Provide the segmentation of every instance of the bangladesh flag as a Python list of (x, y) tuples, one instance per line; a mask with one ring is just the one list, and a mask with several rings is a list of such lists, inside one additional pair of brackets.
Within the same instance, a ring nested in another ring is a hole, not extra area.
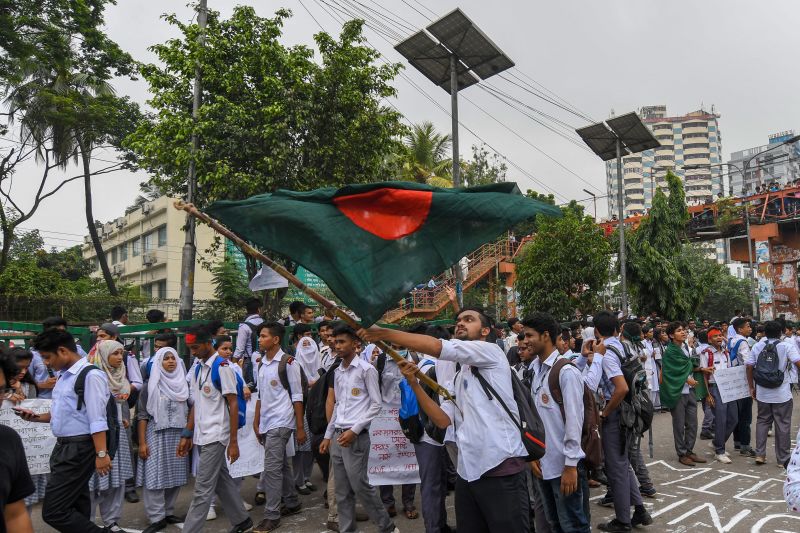
[(516, 223), (539, 214), (560, 216), (559, 208), (522, 196), (515, 183), (506, 182), (470, 188), (442, 189), (421, 184), (401, 182), (385, 182), (299, 192), (280, 190), (274, 193), (258, 195), (241, 201), (218, 201), (204, 210), (253, 245), (284, 255), (322, 278), (339, 299), (361, 317), (363, 325), (372, 324), (416, 286), (441, 273), (481, 245), (494, 239)]

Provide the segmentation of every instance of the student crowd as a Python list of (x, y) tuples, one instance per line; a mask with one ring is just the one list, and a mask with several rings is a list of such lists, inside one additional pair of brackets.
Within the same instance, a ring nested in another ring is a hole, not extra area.
[[(76, 342), (63, 319), (47, 319), (31, 350), (17, 347), (0, 352), (0, 386), (5, 400), (14, 403), (37, 397), (53, 400), (49, 414), (13, 407), (24, 420), (49, 424), (56, 439), (49, 474), (29, 476), (19, 436), (1, 425), (0, 531), (31, 532), (30, 506), (41, 500), (43, 521), (61, 532), (118, 532), (124, 501), (138, 503), (138, 486), (152, 533), (182, 522), (184, 532), (201, 532), (207, 520), (216, 518), (215, 503), (218, 499), (234, 532), (270, 532), (280, 527), (282, 518), (304, 511), (300, 497), (318, 489), (309, 481), (315, 461), (326, 484), (327, 528), (334, 531), (355, 532), (357, 519), (370, 519), (382, 533), (396, 532), (394, 487), (369, 484), (370, 427), (387, 398), (401, 391), (400, 427), (414, 446), (419, 470), (422, 520), (428, 533), (467, 532), (590, 532), (589, 487), (607, 486), (599, 505), (614, 508), (614, 519), (596, 525), (601, 531), (622, 532), (654, 523), (642, 501), (657, 494), (644, 460), (640, 443), (658, 411), (671, 414), (676, 460), (685, 467), (706, 462), (696, 440), (708, 440), (718, 463), (731, 464), (733, 450), (760, 465), (767, 463), (767, 439), (774, 427), (774, 460), (788, 472), (784, 493), (790, 508), (800, 510), (800, 448), (791, 451), (792, 384), (797, 382), (800, 340), (792, 328), (777, 320), (758, 324), (740, 313), (728, 322), (668, 322), (655, 317), (624, 319), (609, 311), (562, 325), (546, 312), (508, 321), (506, 331), (480, 308), (459, 309), (452, 329), (422, 323), (404, 330), (373, 327), (356, 331), (344, 323), (314, 316), (314, 309), (294, 301), (285, 320), (264, 321), (258, 300), (251, 300), (234, 339), (218, 321), (187, 329), (184, 340), (192, 358), (188, 369), (177, 351), (177, 335), (169, 330), (154, 331), (136, 359), (118, 329), (128, 321), (125, 309), (114, 308), (111, 322), (101, 325), (87, 354)], [(248, 512), (253, 508), (241, 494), (242, 478), (231, 478), (228, 465), (239, 458), (238, 432), (246, 425), (245, 410), (249, 398), (256, 400), (252, 431), (265, 450), (253, 505), (263, 505), (263, 518), (255, 525)], [(724, 402), (714, 373), (742, 365), (750, 397)], [(414, 505), (416, 485), (402, 485), (402, 503), (407, 519), (420, 516)], [(194, 474), (192, 500), (184, 517), (176, 514), (176, 500)], [(449, 526), (444, 501), (450, 489), (455, 491), (455, 518)], [(448, 400), (417, 377), (423, 373), (448, 391)], [(398, 364), (375, 345), (386, 342), (402, 356)], [(163, 312), (148, 312), (150, 323), (164, 322)], [(754, 448), (752, 425), (753, 401), (758, 404)], [(356, 500), (367, 514), (358, 517)]]

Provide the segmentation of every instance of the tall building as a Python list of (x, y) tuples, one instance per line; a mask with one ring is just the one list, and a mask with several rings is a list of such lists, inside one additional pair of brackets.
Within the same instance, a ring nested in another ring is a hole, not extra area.
[[(106, 258), (113, 275), (120, 283), (139, 286), (144, 296), (161, 299), (179, 299), (184, 231), (185, 213), (172, 208), (173, 198), (163, 196), (152, 201), (147, 202), (98, 228)], [(214, 231), (204, 224), (197, 224), (196, 236), (198, 254), (194, 272), (194, 296), (196, 300), (206, 300), (214, 298), (214, 287), (209, 265), (221, 261), (226, 252), (222, 249), (215, 258), (202, 257), (202, 252), (210, 248), (214, 241)], [(102, 277), (95, 251), (90, 238), (86, 235), (82, 249), (82, 256), (94, 264), (93, 277)]]
[[(719, 114), (701, 109), (681, 116), (668, 116), (666, 105), (642, 107), (639, 116), (661, 144), (658, 148), (623, 157), (623, 196), (625, 217), (642, 214), (651, 207), (654, 194), (658, 188), (666, 188), (666, 174), (669, 169), (684, 181), (687, 201), (690, 205), (710, 201), (716, 196), (723, 193), (723, 169), (718, 165), (721, 161), (721, 136), (718, 122)], [(619, 210), (617, 201), (618, 187), (616, 159), (606, 163), (610, 215), (617, 215)]]
[[(768, 135), (768, 144), (731, 153), (728, 168), (731, 186), (729, 194), (735, 196), (754, 194), (756, 186), (766, 184), (774, 180), (782, 185), (800, 178), (800, 143), (795, 143), (774, 148), (776, 144), (783, 143), (795, 135), (793, 130)], [(744, 180), (742, 174), (744, 165), (750, 159)], [(761, 156), (757, 154), (773, 148), (770, 152)]]

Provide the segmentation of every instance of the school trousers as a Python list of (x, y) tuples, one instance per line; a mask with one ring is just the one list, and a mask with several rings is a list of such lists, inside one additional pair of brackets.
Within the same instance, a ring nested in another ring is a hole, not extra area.
[(685, 393), (681, 395), (676, 404), (670, 411), (672, 418), (672, 425), (675, 450), (679, 458), (694, 453), (693, 449), (696, 442), (698, 425), (697, 418), (697, 401), (694, 394), (694, 390), (691, 388), (689, 393)]
[(289, 428), (276, 428), (266, 431), (264, 449), (264, 467), (263, 474), (265, 499), (264, 519), (279, 520), (281, 515), (280, 510), (282, 499), (287, 508), (294, 509), (300, 505), (292, 471), (291, 461), (286, 452), (286, 447), (289, 440), (293, 438), (294, 430)]
[(204, 530), (207, 515), (211, 504), (213, 494), (216, 494), (230, 522), (234, 526), (243, 522), (248, 518), (237, 485), (231, 477), (226, 463), (226, 445), (218, 442), (199, 446), (199, 458), (192, 500), (184, 524), (183, 533), (198, 533)]
[[(653, 488), (653, 484), (648, 471), (641, 449), (641, 438), (636, 438), (630, 443), (629, 448), (628, 455), (631, 467), (633, 470), (640, 489), (648, 490)], [(613, 499), (613, 489), (609, 484), (606, 496)]]
[(734, 443), (739, 445), (745, 451), (751, 448), (751, 432), (752, 414), (753, 398), (747, 397), (737, 400), (738, 412), (738, 420), (734, 434)]
[(723, 402), (718, 387), (713, 382), (709, 386), (711, 394), (714, 399), (715, 429), (713, 442), (716, 455), (725, 453), (726, 443), (735, 430), (738, 420), (738, 405), (736, 401), (732, 401), (727, 403)]
[(756, 456), (765, 457), (768, 432), (774, 422), (775, 427), (774, 440), (775, 453), (778, 464), (783, 465), (789, 461), (791, 453), (791, 419), (793, 407), (793, 398), (783, 403), (774, 403), (758, 402), (758, 406), (756, 430), (756, 446), (755, 450)]
[[(444, 447), (425, 442), (414, 444), (420, 475), (420, 500), (423, 520), (426, 533), (440, 533), (447, 525), (447, 516), (445, 504), (445, 500), (447, 493), (447, 453)], [(412, 493), (412, 505), (413, 503), (413, 491)], [(405, 492), (405, 485), (402, 490)]]
[(90, 514), (93, 520), (98, 509), (104, 526), (110, 526), (120, 521), (122, 514), (122, 510), (126, 488), (123, 483), (120, 487), (110, 487), (106, 490), (90, 492), (91, 508)]
[(709, 403), (705, 397), (702, 401), (703, 415), (703, 421), (701, 431), (707, 433), (713, 433), (716, 427), (715, 422), (715, 409), (711, 407)]
[(369, 483), (367, 471), (370, 442), (368, 429), (364, 429), (353, 441), (348, 447), (343, 447), (338, 444), (338, 439), (344, 431), (337, 429), (331, 441), (330, 451), (333, 467), (338, 516), (338, 521), (341, 533), (353, 533), (357, 530), (355, 516), (355, 497), (360, 500), (373, 523), (377, 525), (380, 533), (388, 533), (394, 530), (395, 526), (383, 505), (376, 488)]
[[(416, 484), (403, 484), (401, 487), (401, 498), (404, 510), (408, 510), (414, 508), (414, 502), (416, 490)], [(382, 501), (387, 510), (391, 507), (395, 506), (396, 502), (394, 494), (395, 485), (381, 485), (379, 488), (379, 493)]]
[(631, 524), (631, 506), (642, 505), (642, 500), (637, 479), (631, 466), (626, 436), (622, 434), (619, 422), (620, 417), (619, 409), (615, 409), (602, 423), (601, 430), (602, 443), (605, 461), (605, 471), (608, 481), (610, 490), (613, 494), (615, 514), (618, 521), (627, 524)]
[(148, 489), (143, 487), (143, 502), (148, 519), (151, 524), (161, 521), (167, 516), (174, 515), (174, 509), (177, 498), (182, 487), (178, 486), (165, 489)]
[(456, 483), (455, 502), (457, 529), (459, 533), (530, 533), (530, 514), (529, 499), (525, 469), (518, 473), (504, 476), (490, 477), (482, 477), (474, 481), (468, 482), (459, 476)]
[(589, 490), (587, 472), (582, 460), (577, 466), (577, 490), (569, 496), (564, 496), (561, 492), (561, 477), (546, 480), (540, 479), (536, 480), (542, 496), (546, 517), (551, 529), (554, 533), (590, 533), (590, 527)]
[(42, 518), (49, 525), (60, 532), (71, 533), (96, 533), (103, 532), (104, 528), (97, 526), (90, 520), (91, 502), (88, 483), (95, 470), (95, 448), (90, 435), (79, 437), (59, 438), (51, 453), (50, 464), (51, 472), (47, 485), (42, 510)]

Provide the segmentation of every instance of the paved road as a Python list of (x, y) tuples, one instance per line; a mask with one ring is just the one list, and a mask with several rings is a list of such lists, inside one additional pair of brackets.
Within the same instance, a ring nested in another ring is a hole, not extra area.
[[(645, 500), (655, 520), (654, 524), (646, 529), (654, 533), (698, 531), (742, 533), (787, 533), (800, 531), (800, 514), (793, 515), (786, 512), (786, 506), (782, 498), (783, 469), (776, 465), (773, 447), (773, 439), (769, 439), (767, 451), (768, 464), (756, 467), (752, 459), (732, 455), (734, 462), (729, 465), (723, 465), (713, 460), (713, 453), (706, 441), (698, 440), (695, 451), (708, 459), (709, 463), (693, 468), (687, 468), (677, 462), (672, 442), (670, 414), (656, 414), (654, 426), (654, 458), (649, 460), (646, 439), (642, 446), (655, 484), (659, 492), (655, 498)], [(320, 490), (302, 498), (305, 511), (284, 521), (281, 531), (300, 533), (324, 532), (325, 511)], [(141, 504), (126, 504), (121, 525), (131, 531), (141, 530), (148, 525)], [(591, 522), (596, 531), (596, 524), (612, 517), (613, 510), (597, 506), (595, 502), (603, 496), (602, 489), (593, 489), (592, 494)], [(218, 519), (207, 523), (206, 531), (215, 533), (228, 531), (230, 527), (223, 510), (218, 509)], [(402, 532), (424, 532), (424, 527), (420, 519), (411, 521), (399, 516), (395, 522)], [(40, 516), (41, 508), (37, 505), (33, 510), (35, 532), (54, 531), (43, 523)], [(177, 511), (183, 514), (188, 507), (191, 491), (188, 486), (179, 497)], [(251, 502), (255, 492), (255, 479), (247, 478), (241, 493)], [(800, 420), (800, 402), (796, 403), (793, 418), (793, 436), (797, 431)], [(453, 494), (447, 500), (450, 523), (454, 523)], [(319, 471), (315, 468), (313, 482), (322, 487)], [(251, 513), (254, 521), (260, 519), (261, 512), (255, 508)], [(376, 531), (370, 523), (362, 523), (363, 531)], [(180, 532), (179, 526), (170, 526), (167, 532)], [(399, 502), (399, 489), (396, 495)]]

